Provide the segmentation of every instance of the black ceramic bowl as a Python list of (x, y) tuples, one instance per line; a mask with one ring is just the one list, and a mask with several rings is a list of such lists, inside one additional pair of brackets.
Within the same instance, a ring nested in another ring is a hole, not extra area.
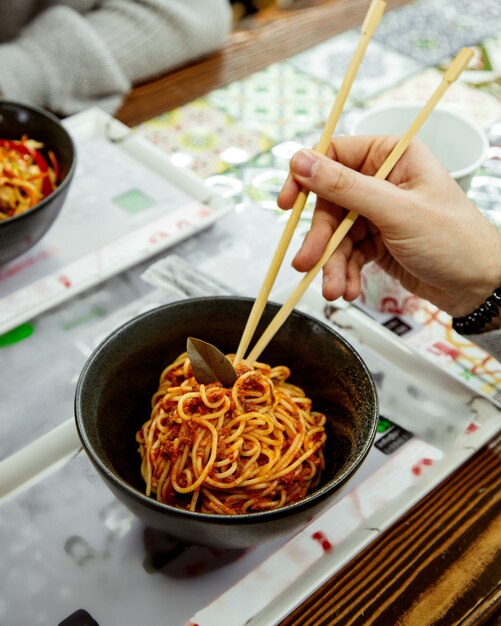
[(0, 221), (0, 265), (5, 263), (24, 253), (37, 243), (51, 226), (61, 210), (74, 174), (76, 157), (75, 146), (68, 132), (54, 115), (42, 109), (18, 103), (0, 99), (0, 139), (19, 140), (24, 135), (43, 143), (44, 147), (41, 151), (45, 156), (49, 150), (54, 152), (60, 167), (60, 172), (57, 189), (28, 211), (8, 219)]
[[(321, 513), (329, 505), (358, 469), (371, 448), (377, 428), (378, 404), (375, 386), (367, 368), (359, 355), (347, 341), (328, 326), (307, 315), (294, 311), (260, 357), (261, 361), (274, 365), (285, 364), (291, 368), (291, 382), (301, 386), (312, 399), (314, 408), (324, 412), (328, 418), (328, 439), (324, 450), (326, 465), (320, 486), (303, 500), (274, 511), (224, 516), (189, 512), (161, 503), (145, 495), (135, 434), (150, 414), (151, 400), (163, 368), (185, 350), (187, 337), (192, 336), (212, 343), (225, 353), (235, 352), (253, 303), (250, 299), (230, 297), (209, 297), (176, 302), (145, 313), (120, 327), (109, 335), (92, 354), (80, 375), (75, 398), (76, 425), (84, 448), (101, 476), (119, 500), (148, 525), (154, 527), (183, 542), (222, 548), (247, 548), (301, 528)], [(257, 332), (261, 333), (277, 311), (278, 305), (268, 304)]]

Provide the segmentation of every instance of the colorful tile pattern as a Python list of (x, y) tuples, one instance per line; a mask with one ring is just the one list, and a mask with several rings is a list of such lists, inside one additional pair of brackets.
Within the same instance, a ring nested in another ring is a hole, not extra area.
[[(373, 40), (369, 45), (348, 98), (347, 105), (356, 104), (395, 85), (405, 78), (423, 68), (423, 63), (403, 55), (388, 48), (384, 45)], [(351, 30), (325, 42), (289, 59), (289, 62), (299, 69), (318, 78), (328, 82), (338, 91), (341, 86), (344, 75), (360, 38), (360, 32), (356, 30)]]
[(375, 34), (375, 39), (385, 45), (429, 66), (435, 65), (464, 46), (476, 44), (498, 32), (501, 15), (499, 0), (482, 0), (478, 2), (468, 2), (464, 0), (421, 0), (423, 1), (408, 4), (385, 15)]
[[(290, 158), (295, 152), (303, 147), (310, 147), (315, 144), (298, 139), (297, 141), (289, 141), (278, 144), (269, 152), (257, 156), (246, 164), (225, 173), (236, 178), (240, 182), (241, 200), (247, 199), (265, 210), (275, 212), (279, 221), (286, 221), (290, 215), (277, 207), (277, 196), (288, 174)], [(315, 203), (315, 197), (310, 194), (298, 225), (297, 234), (303, 234), (309, 227)]]
[(265, 134), (277, 142), (290, 139), (315, 127), (324, 123), (327, 118), (335, 98), (336, 89), (323, 81), (318, 81), (312, 76), (299, 71), (293, 66), (286, 63), (277, 63), (242, 80), (233, 83), (224, 88), (213, 91), (208, 97), (209, 102), (235, 119), (244, 129)]
[(477, 175), (473, 178), (471, 187), (468, 195), (478, 208), (501, 230), (501, 117), (498, 122), (492, 125), (488, 131), (488, 139), (491, 146), (488, 153), (488, 157), (480, 169)]
[(268, 149), (274, 144), (271, 138), (257, 129), (247, 129), (224, 111), (218, 109), (203, 98), (148, 121), (137, 127), (136, 131), (147, 139), (167, 152), (175, 165), (190, 168), (203, 177), (222, 172), (234, 165), (248, 160), (258, 153)]
[(478, 346), (467, 339), (457, 334), (452, 328), (450, 316), (429, 303), (423, 301), (421, 306), (416, 310), (414, 318), (427, 329), (412, 336), (408, 341), (412, 345), (447, 370), (484, 394), (499, 399), (501, 395), (501, 364)]
[[(475, 121), (484, 128), (488, 128), (501, 118), (501, 101), (486, 90), (475, 88), (460, 79), (450, 87), (441, 101), (441, 105), (453, 106), (456, 110)], [(365, 107), (373, 107), (388, 103), (407, 102), (423, 102), (427, 100), (442, 80), (442, 72), (435, 68), (429, 68), (405, 81), (400, 85), (367, 102)]]
[[(461, 80), (468, 85), (475, 87), (492, 95), (499, 101), (501, 101), (501, 34), (496, 37), (489, 38), (477, 45), (472, 47), (475, 53), (475, 55), (468, 68), (461, 76)], [(449, 57), (444, 63), (439, 64), (439, 69), (444, 69), (453, 57)]]

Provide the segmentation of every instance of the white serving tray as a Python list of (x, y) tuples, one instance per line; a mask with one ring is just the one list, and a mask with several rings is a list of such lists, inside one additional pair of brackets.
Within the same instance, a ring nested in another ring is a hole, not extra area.
[(77, 168), (67, 199), (57, 220), (40, 242), (26, 253), (0, 268), (0, 334), (5, 332), (94, 285), (147, 259), (208, 226), (231, 209), (232, 202), (207, 186), (202, 179), (189, 171), (174, 166), (164, 152), (100, 109), (93, 108), (62, 121), (75, 140), (77, 151)]

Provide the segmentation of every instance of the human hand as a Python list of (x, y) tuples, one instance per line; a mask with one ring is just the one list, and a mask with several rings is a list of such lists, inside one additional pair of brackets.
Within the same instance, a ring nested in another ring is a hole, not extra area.
[(466, 315), (482, 304), (495, 288), (501, 287), (501, 235), (470, 201), (459, 186), (429, 150), (419, 141), (413, 141), (386, 179), (382, 180), (373, 177), (397, 142), (398, 137), (339, 137), (332, 140), (327, 157), (313, 150), (301, 150), (291, 159), (290, 174), (278, 197), (278, 205), (283, 209), (291, 208), (301, 187), (318, 194), (311, 228), (293, 262), (294, 268), (301, 272), (309, 271), (320, 257), (328, 241), (348, 210), (356, 211), (359, 217), (323, 269), (323, 296), (330, 300), (343, 296), (348, 302), (360, 295), (360, 273), (363, 265), (373, 260), (390, 275), (400, 281), (404, 288), (429, 301), (453, 316)]

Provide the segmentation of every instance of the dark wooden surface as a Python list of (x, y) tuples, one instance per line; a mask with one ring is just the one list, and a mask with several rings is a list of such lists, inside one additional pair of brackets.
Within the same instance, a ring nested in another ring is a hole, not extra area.
[[(501, 624), (501, 470), (499, 442), (486, 446), (389, 529), (383, 532), (360, 554), (282, 622), (282, 626), (493, 626)], [(180, 69), (134, 89), (116, 116), (131, 127), (154, 116), (173, 109), (232, 81), (240, 79), (270, 64), (284, 59), (349, 28), (360, 26), (368, 6), (368, 0), (305, 0), (289, 11), (269, 11), (235, 29), (223, 50), (187, 67)], [(388, 11), (408, 0), (388, 0)]]
[(383, 532), (375, 541), (282, 622), (281, 626), (494, 626), (501, 623), (501, 436), (496, 442), (484, 447), (389, 529)]

